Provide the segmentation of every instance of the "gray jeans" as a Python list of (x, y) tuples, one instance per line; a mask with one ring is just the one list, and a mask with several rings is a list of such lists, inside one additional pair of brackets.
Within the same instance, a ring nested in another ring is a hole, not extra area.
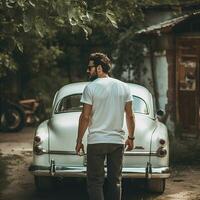
[(88, 144), (87, 149), (87, 177), (88, 191), (90, 200), (104, 200), (104, 196), (103, 189), (105, 172), (104, 169), (104, 165), (105, 157), (107, 160), (107, 193), (106, 197), (110, 200), (120, 200), (121, 198), (121, 182), (122, 162), (124, 149), (124, 145), (122, 144), (106, 144), (102, 143), (100, 144)]

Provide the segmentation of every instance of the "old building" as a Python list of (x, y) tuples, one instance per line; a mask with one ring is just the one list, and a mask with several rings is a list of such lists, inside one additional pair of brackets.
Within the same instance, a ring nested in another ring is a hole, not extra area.
[(148, 44), (144, 50), (144, 60), (143, 67), (146, 68), (145, 73), (141, 72), (141, 83), (151, 90), (154, 95), (157, 109), (163, 109), (166, 113), (166, 123), (171, 133), (175, 135), (180, 134), (187, 137), (198, 137), (200, 134), (200, 58), (200, 4), (188, 3), (190, 4), (175, 5), (171, 6), (165, 5), (149, 7), (144, 9), (147, 25), (145, 28), (137, 32), (138, 37), (145, 39), (147, 44)]

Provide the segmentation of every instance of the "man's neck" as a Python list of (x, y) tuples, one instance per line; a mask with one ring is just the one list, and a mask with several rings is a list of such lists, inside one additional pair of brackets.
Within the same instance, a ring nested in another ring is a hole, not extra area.
[(104, 74), (98, 75), (98, 78), (108, 78), (109, 77), (108, 74), (102, 73)]

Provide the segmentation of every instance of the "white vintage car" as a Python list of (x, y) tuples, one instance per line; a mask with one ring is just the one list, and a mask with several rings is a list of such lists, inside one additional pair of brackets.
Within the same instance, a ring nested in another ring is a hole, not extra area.
[[(83, 91), (88, 82), (81, 82), (67, 85), (61, 88), (55, 95), (52, 108), (52, 117), (40, 124), (35, 133), (33, 145), (33, 162), (29, 168), (29, 169), (35, 178), (35, 184), (38, 189), (43, 189), (50, 186), (52, 180), (56, 177), (86, 177), (86, 170), (87, 160), (86, 154), (82, 156), (76, 155), (75, 149), (79, 117), (82, 107), (80, 100)], [(152, 95), (147, 89), (139, 85), (133, 84), (128, 84), (131, 90), (133, 97), (133, 104), (136, 122), (135, 137), (135, 147), (132, 151), (124, 153), (123, 168), (123, 178), (138, 179), (147, 179), (148, 187), (151, 191), (162, 193), (165, 189), (165, 180), (170, 176), (169, 165), (169, 144), (167, 128), (164, 124), (160, 122), (154, 113)], [(124, 117), (124, 129), (127, 137), (128, 132), (127, 131), (126, 123)], [(83, 139), (84, 144), (86, 147), (86, 133)]]

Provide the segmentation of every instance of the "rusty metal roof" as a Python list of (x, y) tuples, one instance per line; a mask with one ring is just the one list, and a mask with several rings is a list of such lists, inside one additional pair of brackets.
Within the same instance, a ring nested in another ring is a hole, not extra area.
[(193, 16), (200, 15), (200, 11), (196, 12), (195, 12), (191, 14), (187, 14), (179, 17), (168, 20), (165, 21), (155, 25), (152, 25), (146, 28), (140, 30), (136, 32), (137, 35), (146, 34), (155, 34), (159, 35), (161, 33), (165, 33), (169, 32), (178, 24)]

